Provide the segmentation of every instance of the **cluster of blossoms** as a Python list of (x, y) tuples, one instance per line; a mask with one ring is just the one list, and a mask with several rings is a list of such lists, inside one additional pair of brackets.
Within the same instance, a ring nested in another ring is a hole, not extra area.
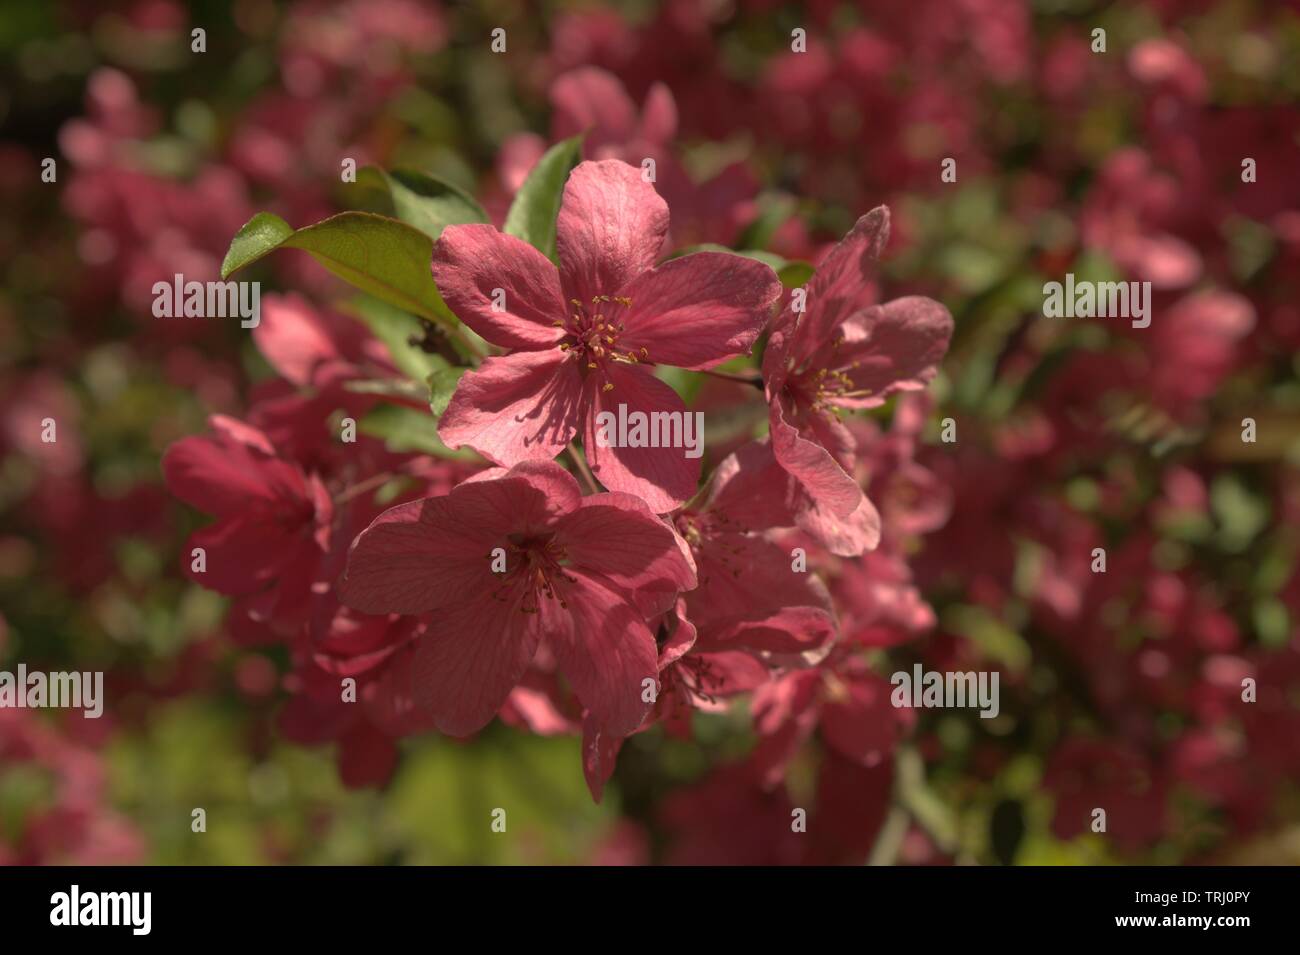
[[(1300, 776), (1300, 558), (1293, 380), (1300, 339), (1300, 210), (1294, 89), (1282, 69), (1298, 37), (1287, 5), (1161, 1), (1095, 13), (1110, 48), (1098, 53), (1087, 17), (1063, 19), (1014, 0), (811, 5), (663, 3), (635, 18), (592, 5), (563, 6), (541, 30), (532, 16), (405, 0), (290, 3), (275, 24), (249, 5), (180, 71), (163, 54), (187, 48), (191, 17), (172, 0), (139, 0), (109, 15), (71, 4), (65, 19), (105, 45), (77, 115), (39, 146), (0, 142), (0, 195), (21, 227), (0, 232), (8, 279), (0, 305), (0, 627), (13, 631), (0, 658), (62, 665), (85, 647), (104, 660), (123, 712), (111, 732), (138, 733), (161, 698), (238, 696), (260, 753), (271, 730), (304, 745), (330, 744), (348, 786), (383, 786), (420, 741), (475, 735), (494, 719), (532, 735), (580, 737), (588, 788), (628, 809), (599, 858), (660, 858), (678, 862), (938, 861), (1085, 858), (1221, 861), (1252, 834), (1273, 832)], [(451, 338), (408, 319), (358, 322), (354, 299), (306, 254), (269, 256), (260, 326), (150, 318), (155, 281), (218, 279), (231, 237), (260, 208), (303, 226), (353, 206), (359, 186), (338, 181), (343, 157), (355, 166), (425, 167), (474, 190), (485, 215), (435, 234), (428, 271), (456, 327)], [(132, 859), (141, 840), (107, 802), (94, 747), (32, 717), (0, 723), (0, 752), (69, 779), (51, 813), (0, 835), (6, 859)], [(1037, 289), (1067, 272), (1152, 283), (1151, 326), (1044, 320)], [(889, 676), (916, 665), (939, 672), (998, 671), (1003, 695), (998, 719), (892, 706)], [(538, 249), (509, 228), (508, 210), (561, 143), (579, 137), (582, 160), (553, 191), (554, 242)], [(602, 420), (703, 415), (704, 454), (606, 441)], [(691, 773), (646, 772), (661, 739), (687, 740), (707, 755)], [(206, 617), (183, 577), (230, 600)], [(426, 373), (455, 382), (428, 413)], [(58, 183), (35, 191), (45, 154), (58, 156)], [(1032, 834), (1017, 847), (999, 826), (1011, 814)], [(1109, 812), (1103, 839), (1086, 838), (1098, 806)], [(417, 421), (414, 438), (366, 425)], [(17, 129), (44, 124), (17, 98)], [(510, 35), (506, 53), (489, 50), (495, 26)], [(237, 72), (228, 49), (257, 48)]]
[[(820, 561), (875, 553), (906, 578), (900, 550), (882, 543), (882, 515), (863, 491), (859, 463), (881, 452), (910, 464), (911, 438), (898, 443), (841, 422), (842, 410), (881, 406), (896, 392), (920, 392), (935, 373), (952, 331), (951, 317), (937, 302), (914, 296), (878, 303), (875, 263), (888, 238), (888, 211), (876, 208), (827, 254), (807, 286), (788, 293), (768, 264), (730, 253), (702, 251), (661, 260), (670, 223), (668, 206), (638, 169), (613, 158), (576, 165), (565, 183), (556, 226), (557, 266), (532, 246), (489, 225), (448, 225), (433, 249), (432, 272), (445, 303), (483, 340), (503, 350), (463, 373), (437, 425), (443, 443), (479, 452), (480, 464), (392, 453), (370, 437), (345, 444), (329, 428), (338, 407), (359, 417), (376, 397), (347, 391), (347, 382), (388, 372), (377, 341), (361, 338), (358, 324), (313, 310), (300, 298), (271, 299), (254, 337), (266, 359), (298, 390), (253, 406), (245, 421), (216, 415), (210, 436), (186, 438), (169, 448), (162, 467), (172, 493), (219, 520), (192, 535), (192, 579), (235, 598), (232, 629), (246, 642), (285, 640), (294, 649), (296, 698), (284, 715), (285, 731), (302, 740), (337, 738), (345, 780), (377, 783), (392, 770), (397, 736), (435, 728), (454, 737), (473, 734), (496, 717), (540, 732), (581, 731), (588, 784), (598, 798), (625, 738), (661, 722), (688, 732), (690, 712), (743, 692), (775, 693), (805, 670), (817, 676), (799, 695), (835, 699), (849, 680), (881, 683), (842, 640), (832, 592), (817, 573)], [(596, 421), (604, 413), (681, 419), (684, 402), (654, 371), (662, 365), (704, 371), (750, 351), (766, 331), (763, 371), (772, 432), (715, 460), (706, 481), (685, 447), (632, 447), (599, 439)], [(849, 758), (865, 765), (888, 757), (891, 735), (859, 741)], [(868, 709), (840, 719), (893, 722), (877, 691)], [(357, 683), (354, 699), (339, 689), (348, 677)], [(799, 716), (805, 736), (817, 720)]]

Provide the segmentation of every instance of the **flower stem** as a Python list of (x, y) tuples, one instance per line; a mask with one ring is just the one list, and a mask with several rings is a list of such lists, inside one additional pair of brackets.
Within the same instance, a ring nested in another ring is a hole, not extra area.
[(700, 370), (700, 373), (716, 378), (742, 384), (750, 385), (763, 390), (764, 384), (760, 374), (744, 375), (718, 371), (714, 370)]
[(376, 489), (384, 484), (400, 475), (393, 472), (384, 472), (349, 487), (340, 492), (333, 500), (336, 505), (345, 503), (360, 495)]
[(595, 494), (599, 493), (599, 487), (584, 458), (572, 443), (567, 447), (567, 452), (576, 469), (582, 477), (590, 493)]

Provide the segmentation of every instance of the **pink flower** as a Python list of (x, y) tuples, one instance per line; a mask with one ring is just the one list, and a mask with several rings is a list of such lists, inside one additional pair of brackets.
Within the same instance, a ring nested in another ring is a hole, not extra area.
[(877, 545), (880, 535), (880, 517), (851, 474), (857, 442), (839, 419), (840, 413), (879, 406), (892, 392), (920, 390), (933, 378), (951, 337), (952, 319), (946, 308), (931, 299), (911, 296), (875, 305), (874, 264), (889, 237), (889, 211), (880, 206), (858, 220), (854, 228), (824, 258), (806, 288), (805, 310), (797, 310), (794, 295), (776, 322), (764, 356), (763, 370), (769, 406), (772, 449), (781, 465), (802, 487), (803, 499), (795, 514), (798, 524), (840, 556), (854, 556)]
[(261, 319), (251, 334), (260, 352), (281, 376), (297, 387), (324, 390), (350, 379), (369, 377), (392, 377), (396, 373), (383, 345), (367, 331), (361, 323), (331, 311), (316, 308), (301, 295), (268, 295), (263, 303)]
[(782, 779), (792, 758), (817, 730), (825, 744), (845, 758), (864, 767), (874, 767), (891, 757), (896, 743), (916, 723), (913, 710), (893, 707), (890, 700), (890, 683), (870, 669), (866, 662), (836, 649), (818, 669), (793, 671), (755, 691), (751, 709), (760, 742), (753, 755), (754, 763), (762, 769), (765, 782), (770, 785)]
[(672, 222), (671, 247), (676, 248), (708, 242), (730, 245), (756, 214), (754, 199), (759, 185), (743, 161), (730, 164), (710, 179), (696, 183), (671, 150), (679, 127), (676, 101), (666, 85), (658, 81), (650, 87), (640, 112), (619, 78), (601, 68), (588, 66), (562, 73), (553, 83), (548, 94), (553, 107), (552, 140), (560, 140), (585, 132), (584, 155), (594, 159), (618, 159), (638, 166), (648, 158), (656, 164), (656, 188), (669, 206)]
[[(278, 613), (297, 617), (306, 612), (305, 600), (328, 545), (334, 505), (318, 476), (306, 474), (298, 464), (280, 457), (264, 433), (227, 416), (215, 415), (209, 421), (214, 437), (188, 437), (172, 445), (163, 457), (162, 468), (169, 490), (183, 501), (219, 519), (194, 533), (186, 546), (186, 573), (201, 585), (232, 596), (262, 595)], [(204, 561), (201, 571), (190, 557), (195, 547), (204, 549)]]
[(702, 370), (749, 350), (761, 330), (781, 285), (769, 267), (737, 255), (703, 252), (654, 265), (668, 228), (668, 207), (637, 169), (616, 160), (580, 163), (566, 185), (557, 224), (558, 268), (532, 246), (484, 224), (447, 227), (434, 250), (432, 271), (444, 299), (462, 320), (490, 343), (512, 350), (463, 376), (439, 424), (439, 434), (450, 447), (470, 446), (496, 464), (510, 466), (527, 460), (553, 460), (581, 429), (586, 456), (593, 471), (608, 489), (639, 495), (657, 513), (664, 513), (694, 495), (701, 459), (686, 457), (686, 449), (599, 447), (596, 418), (602, 412), (682, 413), (686, 410), (677, 393), (649, 371), (655, 363)]
[(582, 497), (574, 477), (552, 462), (525, 462), (506, 472), (484, 472), (443, 496), (399, 505), (383, 513), (355, 540), (340, 588), (341, 601), (366, 613), (432, 614), (428, 631), (415, 656), (412, 676), (416, 698), (431, 710), (440, 731), (465, 736), (489, 723), (524, 674), (543, 640), (594, 723), (610, 736), (626, 736), (637, 728), (649, 708), (644, 681), (657, 682), (657, 646), (645, 619), (669, 607), (677, 592), (696, 587), (696, 573), (683, 542), (639, 500), (618, 492)]
[(789, 480), (776, 464), (766, 443), (751, 442), (719, 464), (701, 497), (676, 513), (673, 519), (696, 560), (700, 586), (685, 598), (689, 620), (699, 631), (698, 649), (715, 652), (742, 651), (772, 662), (796, 661), (800, 654), (819, 650), (834, 640), (836, 629), (833, 608), (825, 586), (814, 574), (793, 570), (791, 550), (766, 537), (752, 532), (790, 523), (783, 499)]
[(641, 114), (620, 80), (608, 71), (595, 67), (586, 66), (564, 73), (555, 80), (548, 94), (555, 111), (552, 121), (552, 140), (560, 140), (586, 132), (585, 148), (601, 158), (620, 158), (619, 153), (632, 153), (634, 145), (644, 150), (661, 150), (670, 144), (677, 131), (677, 111), (673, 95), (663, 83), (656, 83), (649, 89)]

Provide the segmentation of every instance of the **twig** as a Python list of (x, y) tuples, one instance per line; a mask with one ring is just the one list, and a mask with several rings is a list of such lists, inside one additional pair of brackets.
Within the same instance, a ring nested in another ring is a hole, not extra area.
[(591, 494), (596, 494), (600, 492), (599, 486), (581, 453), (570, 443), (567, 449), (568, 454)]
[(723, 380), (750, 385), (762, 390), (764, 386), (763, 380), (760, 374), (743, 375), (713, 370), (701, 369), (699, 373)]

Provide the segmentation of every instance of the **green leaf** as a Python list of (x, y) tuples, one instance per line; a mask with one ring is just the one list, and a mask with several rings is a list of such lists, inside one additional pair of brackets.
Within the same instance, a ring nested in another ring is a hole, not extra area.
[(345, 212), (296, 231), (276, 215), (264, 212), (256, 214), (236, 235), (222, 264), (223, 279), (279, 248), (293, 248), (306, 251), (332, 273), (360, 289), (398, 307), (453, 328), (459, 323), (440, 297), (431, 275), (432, 241), (425, 233), (396, 220), (366, 212)]
[(486, 223), (490, 221), (482, 206), (471, 196), (459, 188), (438, 178), (415, 171), (398, 169), (387, 172), (376, 167), (364, 167), (360, 172), (359, 181), (368, 181), (389, 192), (397, 218), (427, 234), (435, 242), (446, 226), (473, 223)]
[(461, 377), (468, 369), (461, 367), (448, 367), (435, 371), (428, 376), (429, 396), (430, 407), (435, 418), (440, 418), (449, 403)]
[(783, 266), (776, 269), (779, 278), (785, 288), (790, 289), (804, 286), (814, 274), (815, 270), (811, 263), (801, 260), (785, 261)]
[(380, 405), (365, 415), (357, 425), (363, 433), (383, 440), (390, 451), (396, 453), (421, 452), (448, 459), (463, 460), (473, 460), (477, 456), (470, 450), (451, 450), (438, 437), (435, 419), (430, 414), (410, 407), (397, 405)]
[(432, 372), (447, 367), (447, 361), (440, 355), (426, 352), (410, 343), (411, 337), (420, 338), (425, 331), (417, 318), (409, 313), (370, 296), (359, 296), (355, 300), (339, 305), (339, 309), (362, 322), (387, 347), (396, 368), (416, 382), (424, 382)]
[(556, 257), (556, 222), (566, 181), (570, 172), (581, 159), (582, 135), (556, 143), (543, 155), (517, 193), (505, 220), (503, 231), (530, 243), (554, 261)]

